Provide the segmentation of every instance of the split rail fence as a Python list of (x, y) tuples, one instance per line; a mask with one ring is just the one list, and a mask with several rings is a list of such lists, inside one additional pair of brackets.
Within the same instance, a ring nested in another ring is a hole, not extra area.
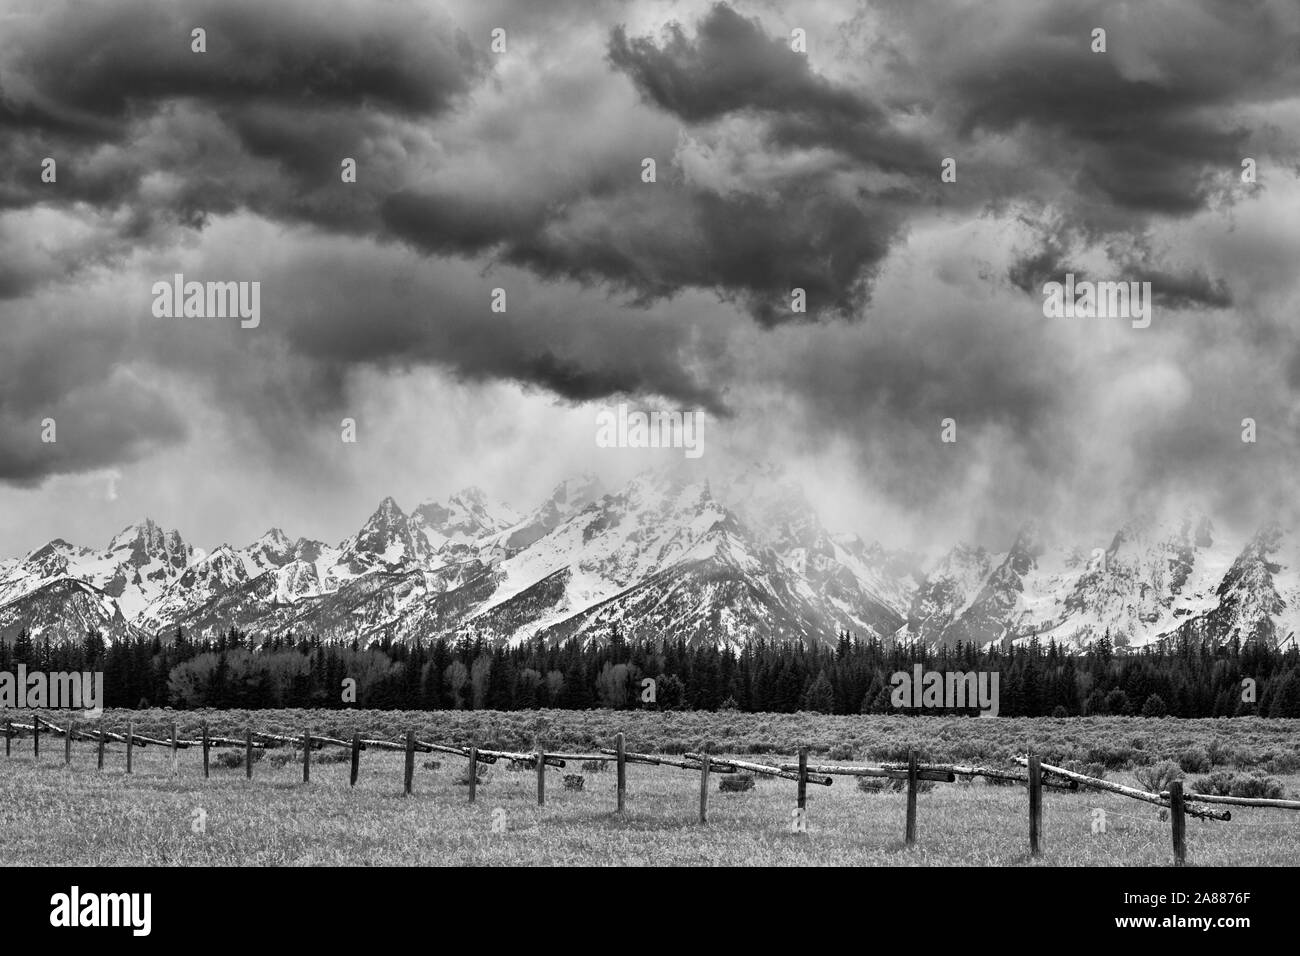
[(614, 761), (616, 765), (616, 811), (621, 814), (626, 808), (626, 769), (628, 764), (674, 767), (700, 773), (699, 822), (707, 823), (709, 775), (744, 772), (793, 781), (797, 784), (797, 815), (806, 813), (808, 785), (832, 786), (835, 776), (868, 777), (906, 781), (905, 843), (910, 846), (917, 842), (917, 793), (921, 781), (946, 782), (980, 777), (1028, 787), (1029, 843), (1032, 857), (1042, 853), (1042, 793), (1044, 789), (1076, 791), (1081, 787), (1107, 792), (1167, 809), (1176, 866), (1186, 861), (1186, 817), (1218, 821), (1231, 821), (1230, 810), (1215, 808), (1224, 805), (1300, 810), (1300, 800), (1224, 796), (1184, 792), (1182, 781), (1172, 781), (1166, 791), (1152, 793), (1047, 764), (1033, 753), (1013, 759), (1024, 771), (945, 763), (920, 763), (912, 750), (907, 762), (865, 766), (808, 764), (808, 748), (801, 748), (797, 763), (774, 766), (690, 752), (678, 757), (627, 751), (623, 733), (616, 734), (614, 747), (591, 754), (538, 751), (516, 752), (440, 744), (417, 739), (414, 730), (408, 731), (403, 742), (366, 738), (356, 731), (350, 740), (315, 734), (307, 727), (302, 735), (291, 736), (248, 729), (243, 739), (211, 735), (205, 722), (200, 739), (180, 739), (173, 721), (169, 740), (136, 733), (132, 722), (124, 734), (104, 730), (100, 720), (92, 730), (79, 730), (74, 722), (65, 729), (37, 715), (29, 725), (6, 720), (3, 731), (6, 758), (10, 756), (13, 738), (28, 735), (33, 737), (34, 756), (39, 760), (42, 729), (64, 740), (65, 763), (70, 763), (73, 739), (97, 743), (97, 767), (103, 770), (106, 741), (126, 744), (126, 773), (132, 773), (133, 748), (151, 746), (169, 748), (175, 772), (178, 750), (202, 747), (204, 778), (210, 776), (210, 752), (213, 747), (243, 747), (246, 778), (253, 779), (255, 750), (281, 746), (302, 746), (302, 780), (309, 783), (312, 750), (332, 745), (351, 749), (350, 785), (355, 786), (359, 773), (361, 752), (368, 749), (404, 752), (404, 795), (412, 794), (416, 753), (441, 753), (468, 759), (468, 802), (477, 801), (478, 764), (517, 763), (536, 770), (538, 806), (545, 805), (545, 767), (565, 768), (568, 761)]

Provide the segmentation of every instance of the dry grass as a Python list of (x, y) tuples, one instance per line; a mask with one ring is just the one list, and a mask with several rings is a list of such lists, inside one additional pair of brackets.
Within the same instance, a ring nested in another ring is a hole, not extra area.
[[(0, 859), (11, 865), (783, 865), (1168, 865), (1171, 861), (1169, 826), (1153, 807), (1108, 794), (1045, 792), (1045, 854), (1037, 861), (1027, 859), (1027, 796), (1022, 788), (943, 783), (918, 798), (919, 845), (909, 850), (902, 845), (905, 799), (902, 793), (863, 794), (845, 777), (829, 788), (809, 786), (809, 832), (790, 832), (796, 790), (792, 782), (760, 777), (753, 791), (721, 794), (717, 775), (711, 779), (708, 824), (698, 824), (699, 774), (670, 767), (629, 766), (628, 812), (623, 819), (614, 814), (614, 773), (587, 773), (584, 792), (565, 791), (561, 779), (576, 768), (548, 771), (546, 807), (537, 807), (535, 774), (492, 773), (469, 805), (466, 786), (456, 786), (465, 762), (447, 756), (436, 771), (417, 766), (413, 797), (402, 796), (402, 754), (365, 751), (358, 786), (348, 787), (348, 763), (313, 764), (311, 784), (302, 785), (299, 761), (258, 761), (251, 784), (240, 769), (215, 768), (205, 781), (198, 750), (179, 752), (179, 775), (171, 776), (169, 753), (154, 747), (135, 750), (135, 773), (126, 776), (124, 747), (110, 744), (103, 773), (95, 768), (95, 745), (74, 742), (72, 767), (63, 766), (63, 740), (46, 737), (38, 764), (28, 738), (15, 740), (13, 757), (0, 759)], [(1190, 863), (1253, 866), (1300, 864), (1300, 812), (1234, 808), (1232, 823), (1188, 821)], [(1094, 833), (1092, 806), (1108, 810), (1106, 833)], [(199, 809), (204, 812), (204, 832), (193, 832)], [(1132, 784), (1132, 773), (1115, 773), (1111, 778)], [(505, 823), (505, 832), (493, 832), (494, 819)], [(967, 720), (971, 728), (998, 722)], [(1297, 778), (1282, 778), (1293, 793)]]

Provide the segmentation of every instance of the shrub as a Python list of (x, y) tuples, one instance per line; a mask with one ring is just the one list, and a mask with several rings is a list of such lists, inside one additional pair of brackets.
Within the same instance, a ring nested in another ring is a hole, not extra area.
[(1126, 716), (1130, 714), (1131, 708), (1128, 696), (1123, 690), (1116, 688), (1105, 697), (1105, 713), (1117, 716)]
[(1226, 770), (1218, 770), (1205, 777), (1200, 777), (1192, 781), (1191, 787), (1196, 793), (1211, 795), (1227, 795), (1230, 787), (1233, 774)]
[(1056, 719), (1067, 718), (1069, 715), (1067, 709), (1062, 705), (1058, 705), (1052, 710), (1051, 717)]
[[(212, 760), (220, 767), (228, 769), (237, 769), (245, 766), (245, 752), (243, 748), (231, 750), (221, 750), (212, 755)], [(261, 761), (264, 757), (266, 751), (259, 749), (252, 750), (254, 763)]]
[[(491, 766), (481, 763), (476, 763), (477, 775), (476, 779), (479, 784), (486, 783), (490, 776)], [(470, 781), (470, 768), (468, 763), (456, 780), (457, 785), (469, 786)]]
[(430, 759), (424, 761), (422, 765), (423, 769), (430, 770), (435, 770), (440, 769), (443, 761), (436, 759)]
[(841, 761), (853, 760), (854, 752), (852, 747), (846, 744), (836, 744), (831, 746), (828, 756), (830, 760)]
[[(898, 792), (906, 789), (907, 783), (906, 779), (896, 779), (880, 777), (858, 777), (858, 788), (864, 792), (877, 793), (887, 790)], [(919, 780), (917, 784), (917, 793), (927, 793), (934, 789), (935, 781)]]
[(281, 768), (292, 762), (301, 762), (301, 757), (299, 753), (288, 747), (284, 747), (270, 751), (269, 761), (272, 766), (277, 768)]
[(584, 790), (585, 778), (580, 774), (565, 774), (563, 778), (565, 790), (580, 791)]
[(1065, 769), (1073, 772), (1100, 779), (1105, 779), (1107, 768), (1104, 764), (1088, 762), (1077, 760), (1069, 760), (1060, 765)]
[(350, 749), (336, 746), (312, 751), (311, 764), (334, 764), (351, 762), (351, 753)]
[(1197, 793), (1212, 795), (1280, 799), (1285, 797), (1285, 790), (1281, 782), (1271, 777), (1264, 777), (1253, 774), (1218, 770), (1205, 777), (1193, 781), (1192, 788)]
[(1104, 745), (1088, 748), (1086, 759), (1092, 763), (1099, 763), (1108, 768), (1117, 769), (1126, 767), (1132, 759), (1134, 752), (1131, 748), (1121, 746), (1117, 747)]
[(754, 775), (749, 773), (739, 773), (732, 775), (721, 775), (719, 786), (720, 792), (743, 792), (754, 788), (755, 784)]
[(1242, 773), (1236, 775), (1230, 787), (1228, 796), (1241, 797), (1251, 797), (1275, 799), (1281, 799), (1285, 797), (1285, 790), (1281, 782), (1274, 778)]
[(1212, 770), (1212, 764), (1209, 755), (1205, 749), (1198, 747), (1193, 747), (1184, 751), (1178, 758), (1178, 764), (1185, 773), (1204, 773)]
[(1147, 697), (1142, 707), (1141, 714), (1144, 718), (1156, 718), (1168, 716), (1168, 709), (1163, 699), (1159, 694), (1153, 693)]
[(586, 760), (581, 764), (581, 769), (586, 772), (600, 772), (605, 770), (607, 761), (600, 759)]
[(1184, 775), (1179, 766), (1171, 761), (1160, 761), (1162, 762), (1138, 768), (1135, 772), (1135, 776), (1139, 785), (1148, 792), (1157, 794), (1167, 789), (1170, 782), (1181, 779)]
[(1267, 773), (1287, 775), (1300, 773), (1300, 754), (1292, 753), (1282, 753), (1263, 764)]

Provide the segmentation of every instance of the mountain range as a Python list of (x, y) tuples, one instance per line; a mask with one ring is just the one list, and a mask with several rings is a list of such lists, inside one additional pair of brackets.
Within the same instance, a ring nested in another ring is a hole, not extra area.
[(1005, 553), (960, 543), (928, 559), (827, 529), (802, 490), (771, 467), (754, 467), (720, 484), (652, 471), (609, 493), (590, 475), (565, 481), (540, 505), (523, 515), (472, 488), (407, 512), (387, 497), (357, 532), (338, 544), (288, 536), (276, 527), (242, 549), (224, 544), (205, 554), (150, 520), (124, 529), (100, 551), (56, 539), (20, 558), (0, 560), (0, 636), (9, 640), (25, 627), (38, 639), (77, 640), (93, 627), (113, 638), (168, 636), (180, 627), (193, 638), (212, 637), (234, 625), (250, 634), (395, 641), (469, 636), (499, 642), (605, 639), (616, 628), (627, 636), (671, 636), (737, 648), (755, 639), (833, 643), (840, 633), (936, 646), (1040, 638), (1078, 649), (1108, 633), (1116, 647), (1137, 647), (1181, 634), (1216, 644), (1235, 638), (1285, 645), (1300, 625), (1300, 538), (1277, 524), (1266, 526), (1244, 541), (1229, 541), (1198, 511), (1135, 519), (1097, 546), (1049, 542), (1033, 522), (1025, 524)]

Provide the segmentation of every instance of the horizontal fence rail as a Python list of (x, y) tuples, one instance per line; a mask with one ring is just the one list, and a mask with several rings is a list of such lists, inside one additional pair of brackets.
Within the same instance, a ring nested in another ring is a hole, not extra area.
[(1184, 792), (1181, 780), (1172, 782), (1167, 790), (1153, 793), (1045, 763), (1034, 753), (1012, 758), (1023, 770), (944, 763), (922, 763), (911, 750), (908, 761), (867, 765), (809, 764), (806, 747), (800, 750), (798, 763), (771, 765), (689, 751), (679, 757), (627, 751), (623, 733), (616, 734), (614, 747), (591, 753), (550, 752), (540, 746), (531, 752), (516, 752), (420, 741), (411, 729), (400, 742), (366, 737), (355, 731), (349, 740), (314, 733), (310, 728), (292, 736), (249, 728), (242, 739), (209, 734), (206, 722), (200, 739), (180, 739), (173, 721), (169, 740), (136, 733), (133, 721), (124, 733), (104, 729), (100, 720), (92, 726), (78, 727), (75, 720), (65, 728), (35, 714), (30, 724), (6, 719), (0, 730), (9, 757), (12, 739), (31, 735), (37, 760), (41, 733), (64, 737), (65, 763), (70, 763), (72, 741), (97, 743), (97, 767), (103, 768), (105, 742), (126, 744), (126, 773), (131, 774), (133, 747), (163, 747), (171, 752), (173, 774), (177, 773), (177, 750), (202, 747), (204, 776), (209, 776), (209, 749), (216, 747), (244, 748), (245, 775), (253, 779), (253, 751), (279, 747), (303, 750), (303, 783), (310, 783), (311, 752), (332, 746), (351, 750), (350, 786), (357, 783), (361, 751), (376, 750), (405, 753), (403, 785), (405, 795), (413, 793), (414, 753), (438, 753), (468, 759), (469, 802), (475, 802), (479, 764), (506, 762), (537, 771), (537, 804), (545, 805), (545, 767), (564, 769), (571, 762), (616, 763), (617, 814), (625, 813), (627, 764), (674, 767), (700, 774), (700, 822), (706, 824), (709, 774), (731, 775), (741, 773), (797, 782), (796, 830), (806, 832), (806, 785), (831, 786), (837, 776), (906, 781), (907, 803), (905, 844), (916, 843), (918, 784), (982, 777), (998, 782), (1023, 784), (1029, 791), (1030, 855), (1041, 854), (1043, 789), (1077, 791), (1082, 788), (1110, 793), (1160, 807), (1169, 814), (1176, 866), (1185, 863), (1185, 817), (1216, 821), (1231, 821), (1229, 806), (1300, 810), (1300, 800), (1225, 796)]

